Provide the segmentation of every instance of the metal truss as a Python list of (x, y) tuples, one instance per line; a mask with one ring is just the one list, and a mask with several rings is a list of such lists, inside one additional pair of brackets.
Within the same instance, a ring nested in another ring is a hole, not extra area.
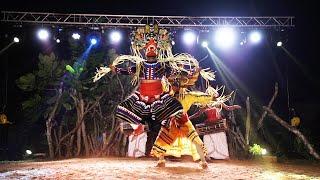
[(142, 26), (146, 24), (157, 24), (162, 27), (186, 27), (205, 28), (226, 26), (237, 27), (259, 28), (278, 27), (294, 27), (294, 16), (268, 17), (231, 17), (209, 16), (198, 17), (182, 16), (156, 16), (134, 15), (114, 15), (92, 14), (71, 14), (51, 13), (27, 12), (1, 11), (1, 22), (10, 23), (28, 23), (45, 24), (68, 25), (80, 25), (103, 26), (116, 26), (125, 27)]

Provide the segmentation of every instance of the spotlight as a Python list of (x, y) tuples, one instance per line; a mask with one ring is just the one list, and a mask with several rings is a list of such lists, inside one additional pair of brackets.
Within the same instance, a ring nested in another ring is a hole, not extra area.
[(120, 32), (116, 31), (112, 31), (114, 32), (111, 32), (110, 37), (111, 42), (114, 43), (119, 43), (121, 39), (121, 35)]
[(185, 32), (183, 36), (183, 40), (186, 45), (191, 45), (195, 43), (196, 39), (196, 35), (195, 33), (191, 31), (186, 31), (188, 32)]
[(174, 45), (175, 45), (175, 41), (172, 41), (171, 44)]
[(49, 32), (48, 31), (44, 29), (40, 29), (38, 32), (38, 37), (39, 39), (44, 41), (48, 39), (49, 35)]
[(72, 36), (73, 39), (78, 40), (79, 40), (81, 36), (80, 35), (79, 33), (73, 33)]
[(261, 33), (257, 31), (252, 32), (250, 33), (250, 37), (249, 38), (252, 43), (256, 43), (260, 42), (260, 41), (262, 37), (261, 38)]
[(261, 151), (262, 156), (263, 155), (266, 155), (267, 154), (267, 150), (263, 148)]
[(56, 39), (56, 42), (59, 43), (61, 42), (60, 39)]
[(95, 45), (97, 43), (97, 39), (93, 38), (90, 40), (90, 41), (92, 45)]
[(277, 41), (277, 46), (280, 47), (282, 46), (282, 42), (280, 40), (278, 43)]
[(241, 46), (245, 44), (244, 43), (242, 40), (240, 43)]
[(13, 42), (18, 43), (19, 43), (19, 38), (18, 37), (14, 37)]
[(208, 46), (208, 42), (207, 41), (203, 41), (201, 44), (202, 47), (207, 48)]
[(30, 150), (26, 150), (26, 154), (31, 155), (32, 153), (32, 151)]
[(222, 47), (223, 48), (228, 48), (232, 46), (235, 42), (236, 38), (236, 34), (234, 30), (235, 29), (230, 28), (226, 27), (228, 28), (224, 28), (218, 29), (215, 33), (215, 40), (218, 46)]

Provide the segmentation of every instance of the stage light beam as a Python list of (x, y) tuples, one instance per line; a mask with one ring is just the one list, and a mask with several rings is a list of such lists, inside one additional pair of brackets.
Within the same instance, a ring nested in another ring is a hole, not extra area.
[(260, 42), (262, 38), (262, 37), (261, 33), (257, 31), (252, 31), (254, 32), (251, 32), (249, 37), (251, 42), (255, 44)]
[(92, 45), (93, 45), (97, 44), (97, 40), (94, 38), (93, 37), (90, 41)]
[(110, 37), (111, 42), (114, 43), (119, 43), (121, 39), (121, 35), (120, 32), (116, 31), (112, 31), (114, 32), (111, 32)]
[(215, 33), (215, 40), (216, 44), (222, 48), (229, 48), (235, 43), (236, 37), (236, 33), (234, 29), (230, 28), (220, 28), (222, 29), (218, 29)]
[(48, 40), (49, 36), (49, 32), (48, 31), (44, 29), (40, 29), (38, 32), (38, 38), (43, 41), (44, 41)]
[(60, 43), (61, 42), (60, 39), (56, 39), (56, 43)]
[(207, 41), (203, 41), (201, 44), (202, 47), (207, 48), (208, 46), (208, 42)]
[(262, 156), (263, 155), (266, 155), (267, 154), (267, 150), (263, 148), (261, 151)]
[(188, 31), (184, 33), (183, 36), (183, 40), (186, 45), (191, 45), (195, 43), (196, 39), (196, 35), (195, 33), (191, 31)]
[(15, 43), (19, 43), (19, 38), (18, 37), (14, 37), (13, 42)]
[(32, 151), (30, 150), (26, 150), (26, 154), (31, 155), (32, 153)]
[(79, 33), (73, 33), (72, 36), (73, 39), (78, 40), (79, 40), (81, 36), (80, 35)]
[(282, 42), (280, 41), (278, 41), (277, 44), (278, 47), (281, 47), (282, 46)]

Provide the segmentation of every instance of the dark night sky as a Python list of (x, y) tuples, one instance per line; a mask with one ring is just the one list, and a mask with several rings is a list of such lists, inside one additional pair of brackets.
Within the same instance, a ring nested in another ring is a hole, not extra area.
[[(226, 54), (220, 54), (225, 63), (253, 93), (261, 99), (262, 103), (266, 104), (272, 93), (274, 81), (280, 82), (280, 104), (286, 106), (286, 97), (285, 93), (286, 85), (285, 73), (287, 62), (289, 69), (289, 77), (291, 100), (292, 106), (298, 106), (302, 112), (309, 108), (308, 113), (312, 113), (311, 117), (306, 124), (314, 132), (318, 133), (317, 127), (320, 125), (320, 120), (316, 118), (320, 116), (318, 111), (320, 98), (319, 91), (320, 89), (318, 77), (319, 62), (317, 53), (318, 49), (317, 43), (319, 29), (316, 25), (316, 7), (315, 2), (285, 0), (273, 0), (259, 1), (249, 0), (245, 1), (233, 0), (225, 0), (217, 1), (213, 0), (197, 1), (169, 1), (165, 0), (153, 1), (123, 1), (119, 0), (107, 1), (84, 1), (82, 0), (66, 2), (61, 0), (50, 1), (30, 0), (22, 3), (16, 0), (12, 0), (1, 6), (0, 10), (29, 11), (71, 13), (86, 13), (123, 14), (152, 15), (173, 15), (196, 16), (295, 16), (295, 27), (288, 31), (288, 42), (285, 46), (298, 60), (303, 67), (297, 65), (282, 51), (273, 47), (273, 44), (266, 42), (257, 48), (253, 48), (245, 53), (240, 50)], [(17, 106), (17, 101), (19, 101), (20, 92), (16, 89), (13, 81), (26, 72), (30, 71), (32, 64), (36, 63), (40, 45), (36, 41), (32, 41), (32, 45), (25, 42), (14, 49), (8, 50), (5, 55), (1, 55), (1, 79), (4, 74), (3, 70), (7, 69), (9, 73), (9, 91), (8, 101), (11, 103), (9, 112), (13, 115), (16, 112), (13, 107)], [(8, 40), (3, 35), (7, 33), (1, 27), (1, 48)], [(6, 58), (10, 59), (7, 68), (3, 68), (5, 65), (2, 60)], [(31, 36), (27, 30), (24, 36)], [(277, 71), (275, 67), (279, 67), (279, 74)], [(302, 68), (307, 73), (302, 73)], [(184, 51), (180, 50), (175, 53)], [(236, 58), (236, 62), (232, 61)]]

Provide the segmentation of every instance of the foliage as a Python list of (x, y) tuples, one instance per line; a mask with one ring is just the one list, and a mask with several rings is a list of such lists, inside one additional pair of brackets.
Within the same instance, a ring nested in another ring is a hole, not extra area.
[(50, 106), (55, 102), (56, 97), (56, 93), (54, 88), (58, 85), (61, 77), (64, 71), (62, 67), (64, 66), (64, 61), (59, 61), (57, 57), (52, 53), (50, 55), (46, 55), (40, 54), (39, 56), (38, 69), (31, 73), (27, 73), (27, 74), (20, 77), (16, 82), (17, 86), (22, 90), (26, 92), (30, 93), (29, 98), (22, 102), (22, 108), (25, 113), (25, 117), (33, 122), (35, 122), (46, 115), (45, 113)]
[[(106, 76), (98, 82), (93, 83), (93, 77), (97, 67), (110, 64), (114, 58), (118, 56), (114, 50), (104, 46), (89, 49), (83, 41), (76, 42), (71, 39), (69, 43), (70, 49), (70, 57), (65, 60), (61, 60), (53, 53), (47, 55), (43, 54), (38, 54), (39, 61), (36, 69), (18, 78), (16, 81), (17, 86), (25, 93), (26, 98), (21, 104), (25, 118), (23, 132), (20, 136), (28, 139), (27, 130), (32, 128), (36, 122), (45, 128), (47, 118), (52, 114), (55, 102), (59, 103), (52, 119), (52, 135), (54, 146), (56, 149), (58, 139), (69, 133), (76, 125), (78, 114), (75, 101), (71, 96), (73, 95), (84, 102), (86, 106), (92, 105), (101, 94), (105, 94), (105, 98), (101, 99), (99, 105), (91, 110), (87, 116), (83, 117), (85, 124), (88, 137), (98, 136), (92, 140), (100, 138), (104, 130), (109, 129), (112, 124), (112, 119), (113, 111), (116, 106), (132, 89), (130, 85), (130, 77), (110, 74)], [(44, 129), (39, 130), (39, 142), (44, 140)], [(71, 154), (73, 155), (75, 143), (71, 142)], [(66, 149), (61, 149), (62, 155), (66, 155)], [(68, 142), (64, 142), (62, 148), (66, 148)], [(58, 102), (60, 92), (62, 95)], [(122, 86), (127, 88), (120, 88)]]
[(259, 145), (257, 144), (252, 144), (254, 145), (249, 147), (249, 152), (253, 154), (254, 155), (262, 155), (263, 148)]

